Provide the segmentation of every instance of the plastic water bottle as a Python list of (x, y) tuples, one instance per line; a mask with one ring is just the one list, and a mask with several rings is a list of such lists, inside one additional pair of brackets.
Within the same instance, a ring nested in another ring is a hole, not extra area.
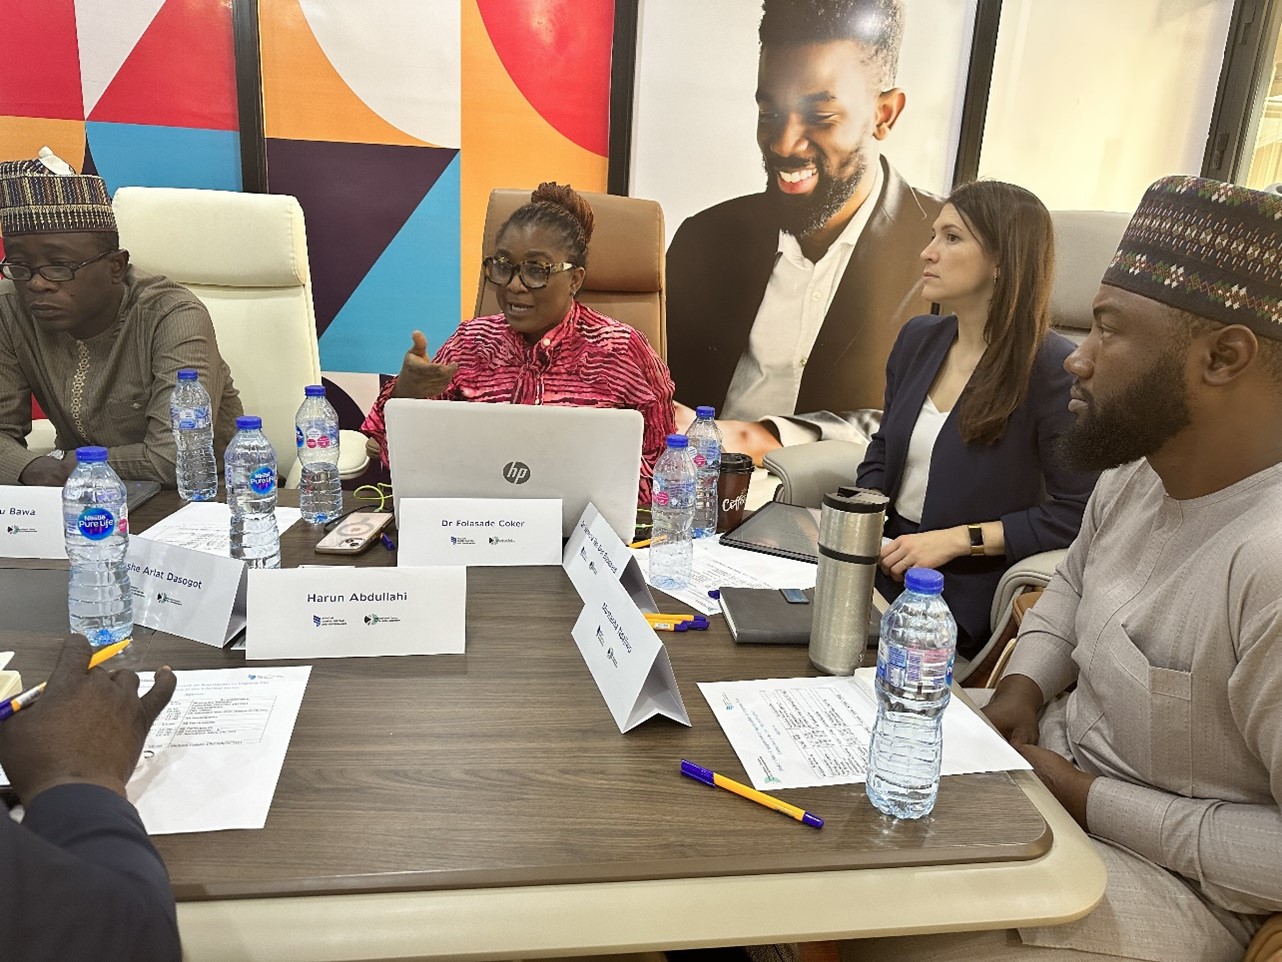
[(950, 697), (957, 631), (953, 617), (942, 597), (943, 575), (930, 568), (912, 568), (905, 574), (905, 590), (882, 616), (875, 683), (878, 700), (878, 712), (869, 750), (866, 791), (875, 808), (886, 814), (909, 819), (924, 817), (933, 809), (938, 792), (942, 755), (942, 716)]
[(686, 433), (692, 448), (692, 458), (696, 472), (696, 494), (693, 533), (695, 538), (715, 537), (718, 518), (718, 490), (723, 439), (715, 420), (715, 407), (699, 405), (696, 409), (696, 419), (690, 426)]
[(280, 539), (275, 517), (277, 478), (277, 465), (274, 451), (261, 429), (261, 418), (254, 416), (237, 417), (237, 432), (225, 452), (226, 485), (227, 499), (231, 514), (230, 527), (231, 557), (245, 561), (249, 568), (280, 568)]
[(77, 465), (65, 483), (62, 493), (65, 543), (70, 565), (68, 600), (70, 630), (85, 636), (93, 647), (109, 645), (132, 636), (133, 628), (132, 593), (126, 565), (128, 538), (128, 513), (125, 486), (107, 462), (107, 449), (103, 447), (83, 447), (76, 451)]
[(652, 489), (652, 539), (649, 556), (649, 580), (652, 585), (663, 591), (684, 588), (690, 580), (693, 552), (692, 540), (695, 506), (695, 467), (688, 448), (688, 438), (683, 435), (668, 435), (667, 448), (655, 465)]
[(303, 520), (315, 524), (322, 524), (338, 516), (342, 508), (341, 480), (339, 474), (339, 429), (337, 413), (326, 398), (324, 385), (310, 385), (305, 388), (305, 398), (296, 415), (296, 440), (301, 467), (300, 506)]
[(198, 372), (190, 368), (178, 371), (177, 382), (170, 399), (170, 419), (177, 451), (176, 473), (178, 490), (181, 497), (188, 501), (207, 501), (216, 498), (218, 485), (217, 470), (214, 448), (210, 397), (198, 379)]

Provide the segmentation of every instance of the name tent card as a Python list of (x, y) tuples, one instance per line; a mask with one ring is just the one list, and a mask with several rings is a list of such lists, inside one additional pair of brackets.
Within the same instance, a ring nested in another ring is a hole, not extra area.
[(397, 566), (406, 567), (444, 565), (483, 566), (531, 565), (553, 565), (561, 563), (562, 505), (560, 499), (404, 498), (399, 502), (397, 525), (399, 533)]
[(562, 556), (562, 565), (585, 604), (600, 593), (602, 584), (611, 583), (619, 584), (640, 610), (653, 613), (658, 611), (645, 577), (635, 556), (590, 502), (585, 508), (568, 540)]
[(620, 732), (624, 733), (656, 715), (662, 715), (687, 726), (691, 725), (666, 650), (641, 612), (619, 585), (606, 582), (594, 598), (588, 600), (573, 629), (572, 635)]
[(463, 654), (465, 642), (466, 568), (440, 566), (417, 568), (318, 567), (274, 570), (254, 569), (248, 575), (246, 659), (357, 657), (427, 654)]
[(62, 512), (61, 488), (14, 485), (0, 487), (0, 557), (19, 558), (66, 559)]
[(214, 647), (223, 647), (246, 626), (245, 562), (136, 536), (130, 539), (126, 559), (133, 596), (133, 611), (135, 623)]

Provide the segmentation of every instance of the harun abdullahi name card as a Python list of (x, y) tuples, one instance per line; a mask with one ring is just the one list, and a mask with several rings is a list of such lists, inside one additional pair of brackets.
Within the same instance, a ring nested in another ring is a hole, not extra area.
[(438, 566), (425, 568), (372, 568), (326, 567), (250, 571), (248, 577), (248, 620), (246, 654), (247, 659), (311, 658), (464, 653), (465, 640), (466, 568)]

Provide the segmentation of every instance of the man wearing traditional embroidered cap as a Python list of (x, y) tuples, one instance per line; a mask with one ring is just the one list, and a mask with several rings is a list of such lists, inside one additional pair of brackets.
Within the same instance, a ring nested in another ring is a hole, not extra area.
[(1071, 391), (1076, 423), (1064, 439), (1064, 455), (1082, 469), (1106, 469), (1088, 505), (1079, 535), (1044, 594), (1023, 621), (1018, 647), (986, 712), (1093, 840), (1109, 874), (1104, 899), (1088, 917), (1062, 926), (845, 944), (842, 959), (1127, 959), (1237, 962), (1266, 915), (1282, 908), (1282, 495), (1282, 196), (1193, 177), (1169, 177), (1149, 188), (1102, 280), (1091, 333), (1064, 364), (1077, 380)]
[(5, 245), (0, 284), (0, 484), (61, 485), (74, 467), (74, 456), (40, 457), (26, 449), (33, 395), (56, 428), (58, 449), (69, 452), (85, 444), (107, 446), (111, 465), (123, 479), (150, 479), (174, 487), (176, 453), (167, 407), (179, 368), (195, 368), (212, 399), (216, 451), (221, 455), (242, 408), (228, 368), (219, 355), (211, 319), (199, 300), (179, 284), (132, 268), (127, 251), (120, 249), (114, 214), (102, 179), (78, 173), (44, 147), (36, 160), (0, 162), (0, 237)]

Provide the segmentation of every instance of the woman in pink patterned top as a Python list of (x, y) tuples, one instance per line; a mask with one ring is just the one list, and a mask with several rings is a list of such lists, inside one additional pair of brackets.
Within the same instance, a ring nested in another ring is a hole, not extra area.
[(673, 404), (674, 386), (667, 368), (639, 331), (581, 304), (574, 298), (583, 281), (594, 216), (588, 203), (569, 187), (545, 182), (531, 195), (531, 202), (516, 210), (499, 232), (495, 253), (483, 261), (487, 280), (496, 285), (501, 314), (465, 320), (429, 361), (425, 337), (416, 330), (399, 375), (386, 384), (361, 428), (387, 465), (384, 405), (390, 397), (427, 398), (489, 402), (635, 409), (645, 421), (638, 495), (642, 503), (649, 503), (654, 462), (663, 451), (666, 434), (676, 433)]

